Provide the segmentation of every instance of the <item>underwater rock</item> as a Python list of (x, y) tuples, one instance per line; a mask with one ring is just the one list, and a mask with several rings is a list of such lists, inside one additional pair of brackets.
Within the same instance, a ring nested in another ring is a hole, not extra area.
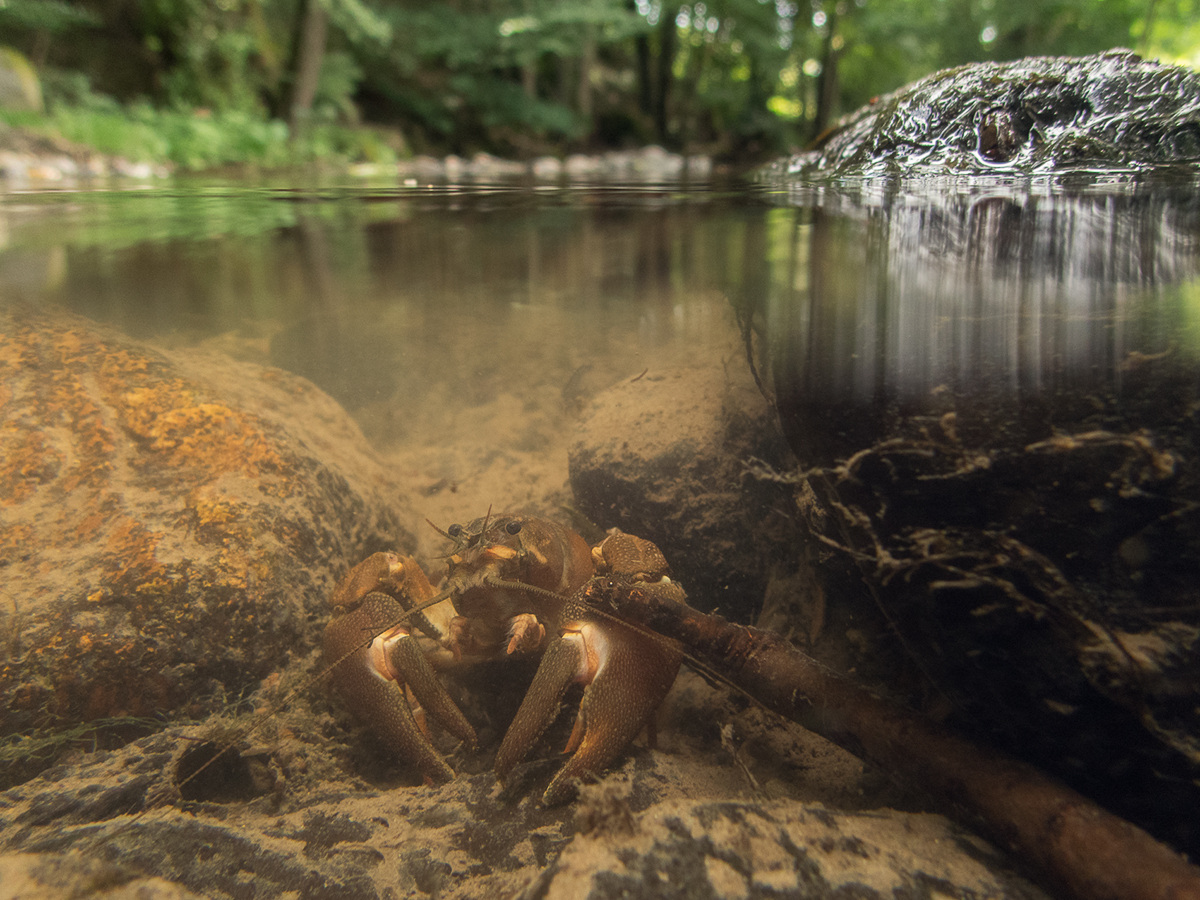
[(202, 896), (161, 878), (144, 876), (124, 871), (116, 867), (71, 853), (44, 854), (11, 853), (0, 855), (0, 880), (6, 900), (74, 900), (80, 896), (101, 895), (108, 900), (202, 900)]
[(830, 178), (923, 175), (1050, 174), (1069, 172), (1145, 171), (1159, 166), (1190, 166), (1200, 159), (1200, 76), (1187, 68), (1143, 60), (1132, 52), (1120, 50), (1082, 58), (1036, 57), (1001, 63), (975, 63), (939, 72), (876, 100), (842, 119), (814, 150), (776, 162), (765, 171), (768, 177)]
[(577, 837), (521, 896), (522, 900), (565, 900), (585, 896), (594, 900), (633, 898), (754, 897), (793, 896), (817, 900), (847, 897), (882, 900), (909, 896), (986, 897), (995, 900), (1039, 900), (1048, 896), (1006, 867), (994, 849), (937, 816), (882, 810), (854, 813), (789, 802), (699, 802), (684, 800), (658, 804), (623, 827), (600, 827)]
[(14, 311), (0, 319), (0, 559), (4, 583), (0, 620), (0, 733), (55, 729), (98, 720), (210, 709), (313, 645), (332, 585), (350, 564), (376, 549), (412, 542), (400, 523), (404, 502), (355, 425), (336, 403), (300, 377), (198, 351), (159, 351), (77, 317)]
[(758, 611), (772, 563), (795, 552), (792, 528), (772, 515), (772, 504), (784, 496), (779, 487), (747, 477), (744, 463), (752, 457), (778, 464), (786, 451), (770, 408), (743, 368), (715, 366), (666, 371), (626, 381), (597, 396), (584, 415), (569, 453), (570, 483), (580, 510), (602, 528), (616, 527), (655, 542), (670, 562), (674, 577), (684, 583), (692, 604), (706, 611), (720, 607), (729, 617), (745, 619)]
[[(80, 896), (102, 876), (106, 885), (134, 884), (222, 900), (250, 896), (353, 898), (437, 896), (442, 900), (466, 900), (487, 896), (525, 897), (710, 896), (686, 891), (707, 879), (721, 896), (789, 895), (873, 897), (945, 895), (1040, 900), (1044, 895), (1010, 872), (1010, 865), (989, 845), (936, 815), (869, 807), (896, 800), (895, 788), (822, 739), (690, 676), (675, 693), (661, 737), (670, 749), (634, 748), (574, 805), (545, 809), (536, 802), (558, 761), (552, 757), (524, 765), (501, 793), (484, 757), (459, 760), (459, 777), (439, 787), (398, 786), (394, 777), (355, 768), (349, 734), (330, 727), (320, 687), (301, 689), (286, 713), (248, 739), (235, 737), (241, 719), (214, 716), (200, 725), (173, 727), (115, 750), (79, 755), (0, 795), (0, 879), (71, 859), (58, 876)], [(216, 745), (233, 744), (221, 762), (185, 783)], [(271, 702), (261, 691), (253, 705)], [(831, 801), (859, 811), (831, 809)]]

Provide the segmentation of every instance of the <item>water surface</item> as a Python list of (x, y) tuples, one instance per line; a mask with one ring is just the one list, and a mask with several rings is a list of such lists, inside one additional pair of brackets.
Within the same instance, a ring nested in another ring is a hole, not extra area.
[[(1126, 376), (1143, 361), (1164, 360), (1176, 379), (1194, 378), (1200, 346), (1200, 196), (1196, 183), (1092, 179), (1077, 185), (1040, 181), (704, 185), (396, 185), (353, 182), (310, 187), (204, 180), (134, 190), (16, 193), (0, 195), (0, 302), (63, 307), (164, 346), (202, 345), (305, 375), (343, 403), (380, 450), (430, 448), (415, 478), (425, 485), (465, 485), (499, 453), (542, 456), (562, 450), (561, 437), (589, 396), (622, 378), (703, 359), (744, 366), (740, 327), (751, 325), (753, 354), (772, 375), (785, 429), (808, 463), (843, 458), (911, 416), (956, 412), (959, 429), (987, 443), (991, 432), (1016, 428), (1014, 439), (1035, 440), (1087, 418), (1080, 404), (1099, 403), (1132, 428), (1146, 408), (1130, 409)], [(478, 449), (471, 463), (439, 458), (435, 449), (465, 442)]]

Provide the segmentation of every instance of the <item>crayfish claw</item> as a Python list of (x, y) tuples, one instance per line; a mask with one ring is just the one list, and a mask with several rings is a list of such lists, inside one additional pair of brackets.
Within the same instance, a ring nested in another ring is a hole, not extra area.
[(330, 605), (336, 608), (344, 608), (352, 606), (374, 591), (385, 590), (402, 569), (401, 560), (396, 553), (384, 551), (375, 553), (355, 565), (338, 584), (330, 598)]
[(334, 684), (354, 715), (365, 723), (394, 754), (412, 763), (430, 783), (443, 783), (453, 778), (455, 774), (430, 741), (425, 728), (413, 710), (404, 688), (408, 688), (427, 714), (461, 740), (473, 747), (477, 744), (475, 733), (437, 678), (417, 640), (406, 626), (393, 626), (403, 618), (404, 608), (389, 595), (376, 592), (365, 595), (357, 607), (330, 622), (324, 633), (324, 654), (335, 661), (333, 672)]
[(531, 684), (496, 753), (496, 774), (502, 783), (533, 746), (558, 715), (558, 709), (567, 688), (580, 679), (580, 673), (587, 670), (587, 654), (582, 641), (571, 635), (564, 635), (548, 646)]
[(476, 732), (451, 697), (431, 666), (426, 655), (415, 638), (410, 635), (391, 641), (389, 660), (397, 682), (404, 684), (432, 719), (473, 750), (478, 746)]
[(615, 575), (642, 581), (655, 581), (668, 575), (670, 567), (657, 545), (645, 539), (628, 534), (614, 528), (603, 541), (591, 550), (597, 573)]
[(494, 768), (502, 781), (525, 755), (556, 716), (565, 691), (573, 682), (586, 685), (574, 729), (565, 752), (575, 751), (547, 787), (541, 801), (548, 806), (569, 802), (576, 795), (578, 782), (606, 768), (650, 722), (674, 681), (682, 658), (677, 648), (618, 621), (586, 617), (586, 607), (568, 607), (563, 636), (549, 646), (528, 692), (501, 745)]

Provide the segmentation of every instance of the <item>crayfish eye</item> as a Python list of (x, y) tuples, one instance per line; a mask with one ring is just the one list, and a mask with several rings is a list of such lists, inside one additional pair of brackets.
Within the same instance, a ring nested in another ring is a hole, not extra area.
[(462, 526), (458, 524), (452, 524), (447, 528), (446, 533), (452, 538), (458, 538), (462, 533)]
[(516, 535), (521, 531), (522, 523), (515, 521), (510, 521), (505, 526), (505, 531), (511, 535)]

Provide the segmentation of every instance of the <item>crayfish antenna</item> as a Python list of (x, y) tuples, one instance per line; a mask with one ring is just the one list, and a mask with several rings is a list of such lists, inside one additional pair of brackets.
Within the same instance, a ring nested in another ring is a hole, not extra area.
[(466, 543), (461, 527), (462, 526), (452, 525), (448, 529), (444, 530), (427, 517), (425, 521), (433, 530), (447, 540), (452, 542), (454, 546), (444, 555), (436, 557), (438, 559), (447, 559), (459, 552)]

